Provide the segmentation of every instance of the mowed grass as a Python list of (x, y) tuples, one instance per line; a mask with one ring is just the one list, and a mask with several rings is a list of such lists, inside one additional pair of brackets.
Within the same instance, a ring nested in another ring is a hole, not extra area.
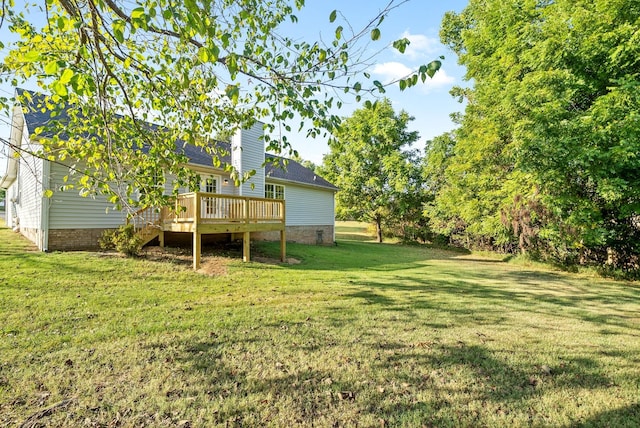
[[(465, 427), (487, 426), (640, 427), (640, 288), (637, 283), (624, 283), (511, 264), (476, 255), (412, 246), (379, 244), (342, 238), (367, 232), (339, 229), (337, 247), (288, 245), (288, 253), (300, 264), (278, 265), (217, 258), (218, 263), (227, 263), (225, 275), (209, 276), (191, 271), (187, 263), (124, 258), (92, 252), (39, 254), (17, 234), (0, 229), (0, 426), (182, 426), (254, 426)], [(266, 256), (278, 254), (277, 242), (256, 247)]]

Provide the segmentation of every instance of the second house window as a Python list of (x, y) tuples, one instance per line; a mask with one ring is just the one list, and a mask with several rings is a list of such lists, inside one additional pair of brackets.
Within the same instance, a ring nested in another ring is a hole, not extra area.
[(275, 184), (265, 184), (265, 198), (270, 199), (278, 199), (283, 200), (285, 199), (284, 186)]
[(211, 193), (218, 193), (218, 184), (219, 182), (218, 177), (212, 176), (204, 176), (203, 178), (202, 176), (201, 186), (201, 190), (202, 192)]
[[(219, 177), (215, 176), (203, 176), (202, 179), (200, 189), (202, 192), (216, 194), (214, 193), (218, 193), (219, 187)], [(210, 217), (218, 215), (219, 210), (216, 206), (216, 202), (215, 198), (211, 197), (205, 197), (202, 201), (202, 215), (205, 217)]]

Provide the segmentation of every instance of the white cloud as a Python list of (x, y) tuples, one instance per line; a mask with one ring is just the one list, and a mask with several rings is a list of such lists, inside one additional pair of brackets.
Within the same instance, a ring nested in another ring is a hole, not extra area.
[(412, 34), (408, 31), (405, 31), (401, 36), (401, 38), (407, 38), (410, 42), (403, 55), (413, 60), (424, 58), (427, 56), (432, 55), (440, 51), (442, 47), (438, 39), (421, 34)]
[(399, 62), (386, 62), (384, 63), (376, 64), (370, 73), (380, 76), (382, 80), (385, 84), (401, 78), (403, 78), (410, 74), (413, 70), (407, 66)]
[[(379, 76), (380, 80), (385, 84), (404, 78), (411, 74), (414, 70), (407, 66), (399, 62), (388, 62), (377, 64), (371, 69), (371, 74)], [(449, 87), (455, 82), (455, 78), (447, 74), (445, 69), (441, 69), (431, 78), (427, 78), (423, 84), (420, 80), (417, 86), (424, 92), (429, 92), (435, 89), (443, 87)]]
[(438, 87), (449, 86), (455, 82), (455, 78), (447, 74), (445, 70), (441, 68), (433, 77), (434, 78), (429, 78), (425, 81), (425, 85), (434, 88)]

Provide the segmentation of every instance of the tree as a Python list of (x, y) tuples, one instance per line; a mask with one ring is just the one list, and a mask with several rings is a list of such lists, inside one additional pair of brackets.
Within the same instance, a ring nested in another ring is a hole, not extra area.
[[(0, 25), (20, 36), (20, 40), (6, 47), (10, 49), (0, 73), (15, 86), (29, 79), (35, 79), (44, 92), (50, 94), (35, 107), (59, 116), (64, 109), (68, 114), (63, 120), (35, 131), (42, 137), (44, 156), (72, 163), (80, 172), (76, 185), (86, 192), (108, 193), (114, 202), (127, 204), (158, 205), (166, 203), (154, 180), (164, 173), (176, 176), (176, 189), (194, 179), (176, 145), (180, 141), (205, 147), (219, 162), (212, 136), (227, 134), (261, 119), (266, 123), (268, 149), (279, 151), (289, 148), (286, 139), (270, 139), (280, 122), (289, 131), (293, 120), (312, 137), (331, 131), (340, 121), (333, 108), (342, 106), (341, 94), (349, 94), (359, 101), (362, 95), (385, 91), (379, 81), (369, 81), (366, 42), (380, 40), (380, 26), (385, 17), (407, 0), (392, 0), (362, 28), (354, 29), (340, 19), (336, 10), (327, 19), (335, 29), (327, 42), (294, 40), (280, 33), (283, 24), (297, 22), (296, 12), (304, 6), (304, 0), (138, 0), (135, 4), (118, 0), (40, 0), (45, 17), (43, 26), (31, 20), (33, 10), (20, 11), (11, 0), (0, 4)], [(419, 77), (433, 76), (441, 62), (435, 60), (399, 82), (402, 88), (416, 84)], [(402, 53), (410, 41), (403, 39), (392, 43)], [(143, 189), (144, 198), (136, 203), (130, 196), (138, 189)], [(4, 99), (0, 106), (9, 110), (9, 101)], [(227, 166), (238, 181), (244, 179)], [(150, 120), (160, 126), (148, 126)]]
[(466, 233), (478, 240), (517, 244), (523, 250), (535, 250), (562, 262), (591, 261), (601, 263), (610, 262), (625, 268), (637, 269), (640, 252), (640, 230), (637, 219), (640, 212), (640, 139), (640, 54), (640, 5), (634, 0), (554, 1), (472, 0), (461, 14), (448, 13), (443, 22), (441, 37), (459, 56), (459, 62), (467, 67), (467, 78), (474, 81), (473, 89), (464, 92), (468, 102), (445, 172), (447, 181), (436, 197), (435, 210), (444, 224), (460, 221)]
[(400, 216), (409, 213), (418, 202), (412, 200), (421, 190), (420, 173), (417, 162), (417, 152), (408, 149), (418, 138), (418, 133), (407, 129), (409, 123), (413, 118), (406, 112), (395, 113), (389, 100), (385, 99), (367, 104), (364, 108), (357, 110), (348, 118), (344, 120), (329, 144), (330, 153), (324, 156), (320, 172), (341, 189), (337, 194), (337, 210), (339, 215), (360, 220), (372, 222), (376, 225), (377, 239), (381, 243), (383, 239), (382, 227), (385, 222), (391, 223)]
[(303, 158), (296, 152), (298, 151), (294, 151), (293, 156), (291, 156), (291, 159), (299, 163), (303, 166), (313, 171), (316, 171), (317, 167), (317, 165), (313, 162), (309, 160)]

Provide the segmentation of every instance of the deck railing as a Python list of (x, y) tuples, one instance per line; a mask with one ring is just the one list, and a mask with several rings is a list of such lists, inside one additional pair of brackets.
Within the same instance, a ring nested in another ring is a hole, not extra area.
[(138, 210), (132, 217), (127, 219), (127, 224), (133, 224), (135, 230), (141, 230), (151, 226), (159, 226), (162, 219), (162, 210), (156, 209), (158, 208), (149, 207)]
[(284, 223), (285, 217), (284, 200), (224, 195), (209, 193), (193, 192), (179, 195), (176, 199), (174, 207), (162, 209), (162, 215), (165, 221), (178, 222), (219, 223)]

